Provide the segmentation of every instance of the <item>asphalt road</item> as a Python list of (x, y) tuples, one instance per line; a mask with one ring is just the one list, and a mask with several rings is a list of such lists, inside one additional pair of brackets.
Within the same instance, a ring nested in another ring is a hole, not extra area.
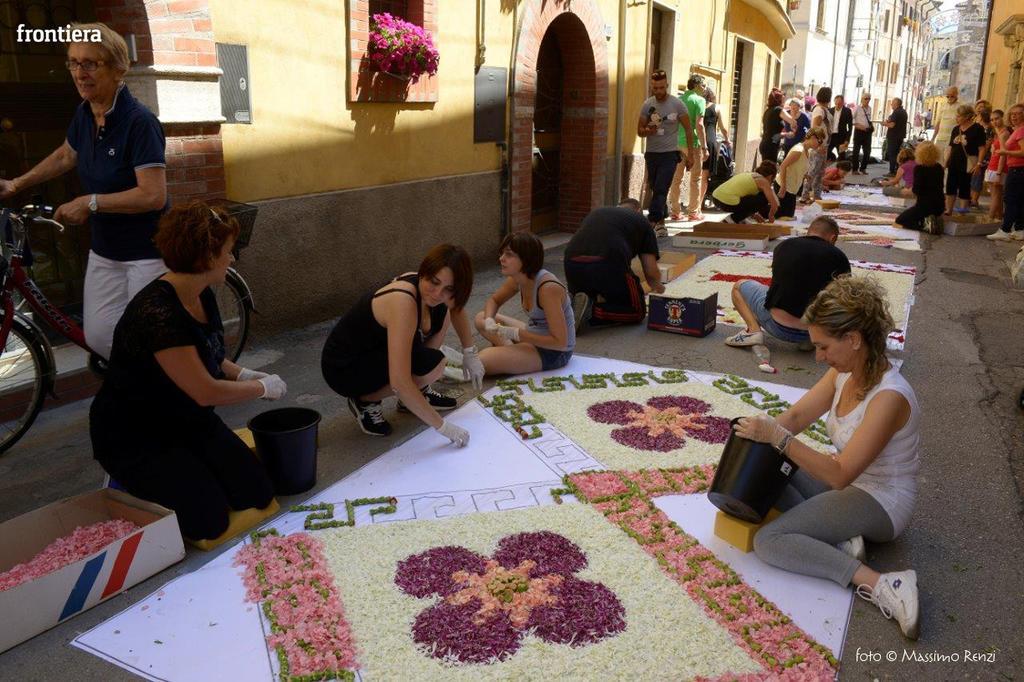
[[(1011, 289), (1007, 265), (1021, 244), (993, 244), (982, 238), (923, 237), (921, 254), (842, 243), (851, 259), (911, 264), (919, 269), (902, 371), (916, 391), (923, 411), (923, 461), (916, 515), (907, 531), (892, 544), (869, 546), (869, 563), (880, 571), (916, 568), (921, 592), (921, 639), (913, 645), (903, 640), (895, 623), (885, 620), (876, 608), (857, 599), (839, 677), (845, 680), (989, 679), (1008, 680), (1024, 678), (1024, 573), (1024, 420), (1016, 401), (1024, 385), (1024, 291)], [(319, 355), (330, 321), (258, 341), (243, 358), (244, 365), (281, 374), (289, 384), (287, 403), (313, 406), (321, 412), (320, 490), (423, 428), (412, 415), (396, 415), (392, 439), (370, 439), (359, 432), (341, 400), (326, 387), (319, 372)], [(44, 413), (25, 439), (0, 459), (0, 522), (60, 498), (97, 488), (103, 473), (91, 457), (87, 425), (88, 400)], [(178, 575), (192, 571), (213, 557), (191, 549), (186, 560), (103, 604), (1, 655), (0, 680), (72, 679), (106, 681), (132, 678), (128, 673), (67, 645), (74, 636), (120, 611)], [(752, 354), (722, 345), (730, 327), (720, 327), (709, 337), (698, 340), (646, 331), (639, 326), (589, 332), (578, 339), (577, 352), (661, 365), (757, 376)], [(775, 381), (808, 388), (824, 371), (809, 354), (775, 349), (773, 361), (781, 370)], [(479, 272), (470, 310), (477, 311), (500, 280), (496, 267)], [(253, 404), (220, 410), (229, 425), (240, 425), (267, 405)], [(548, 251), (548, 267), (560, 275), (561, 249)]]

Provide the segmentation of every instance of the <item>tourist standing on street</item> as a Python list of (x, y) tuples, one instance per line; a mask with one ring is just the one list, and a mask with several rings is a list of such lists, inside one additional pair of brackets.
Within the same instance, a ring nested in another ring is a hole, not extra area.
[(626, 199), (617, 207), (600, 207), (588, 214), (570, 240), (564, 253), (564, 270), (572, 301), (576, 333), (581, 333), (587, 327), (641, 322), (646, 315), (646, 299), (638, 277), (631, 271), (631, 260), (639, 257), (646, 280), (653, 293), (664, 293), (657, 262), (660, 255), (657, 240), (651, 225), (643, 219), (639, 202), (634, 199)]
[(463, 373), (479, 390), (485, 370), (474, 345), (472, 327), (465, 310), (473, 282), (473, 272), (469, 256), (461, 247), (441, 243), (430, 250), (421, 263), (418, 272), (405, 273), (368, 292), (337, 322), (328, 337), (322, 352), (321, 367), (325, 381), (335, 392), (347, 398), (348, 406), (362, 431), (372, 436), (388, 436), (393, 430), (383, 415), (382, 399), (397, 394), (400, 407), (409, 411), (459, 447), (467, 446), (470, 434), (464, 429), (443, 419), (437, 412), (456, 408), (456, 400), (433, 389), (431, 384), (442, 376), (447, 360), (440, 348), (450, 325), (454, 328), (463, 348)]
[(910, 186), (913, 194), (916, 198), (915, 204), (898, 215), (893, 226), (909, 229), (922, 230), (926, 219), (940, 215), (945, 207), (942, 190), (943, 168), (940, 164), (939, 149), (934, 143), (925, 141), (919, 143), (914, 150), (916, 164), (913, 170), (913, 180)]
[[(575, 329), (573, 312), (567, 288), (551, 273), (543, 268), (544, 248), (539, 238), (526, 230), (508, 235), (499, 247), (499, 263), (504, 282), (488, 299), (483, 310), (474, 318), (477, 331), (491, 343), (492, 347), (481, 350), (479, 355), (487, 374), (520, 374), (559, 369), (567, 365), (575, 346)], [(498, 312), (502, 305), (517, 296), (528, 319), (526, 323)]]
[(810, 117), (803, 110), (803, 106), (801, 100), (794, 98), (787, 101), (787, 107), (790, 117), (793, 121), (792, 124), (787, 121), (784, 126), (782, 148), (784, 156), (797, 144), (803, 141), (810, 126)]
[(978, 99), (975, 105), (977, 123), (982, 126), (986, 137), (984, 152), (980, 154), (977, 166), (971, 177), (971, 187), (970, 208), (980, 209), (980, 197), (983, 189), (985, 172), (990, 162), (995, 131), (991, 121), (992, 108), (990, 103), (986, 100)]
[(239, 230), (238, 221), (198, 200), (171, 210), (162, 219), (154, 241), (170, 271), (144, 286), (127, 306), (115, 329), (107, 376), (90, 407), (90, 434), (94, 455), (106, 471), (131, 494), (175, 510), (183, 536), (195, 540), (218, 538), (228, 527), (230, 510), (267, 507), (273, 498), (273, 486), (261, 462), (215, 412), (215, 406), (283, 398), (287, 387), (281, 377), (243, 368), (226, 358), (222, 324), (213, 287), (223, 285)]
[(830, 159), (845, 159), (846, 153), (850, 140), (853, 127), (853, 115), (850, 109), (845, 106), (845, 99), (843, 95), (837, 95), (834, 100), (835, 105), (832, 111), (835, 124), (835, 130), (831, 136), (828, 151)]
[(810, 150), (808, 158), (808, 165), (803, 185), (802, 195), (799, 202), (806, 205), (822, 198), (825, 168), (827, 163), (826, 155), (829, 133), (827, 128), (821, 125), (812, 127), (808, 135), (813, 134), (823, 142), (817, 147)]
[[(880, 574), (865, 564), (864, 541), (890, 542), (900, 535), (909, 523), (916, 500), (921, 436), (920, 410), (914, 390), (886, 357), (887, 336), (894, 327), (883, 288), (867, 277), (840, 277), (828, 285), (810, 304), (803, 316), (818, 359), (831, 368), (799, 401), (776, 418), (766, 414), (739, 419), (736, 434), (750, 440), (770, 444), (799, 467), (776, 506), (785, 513), (759, 530), (754, 539), (755, 554), (768, 564), (800, 574), (829, 579), (844, 587), (854, 585), (857, 595), (878, 606), (886, 618), (895, 618), (904, 636), (915, 641), (919, 633), (916, 573), (912, 570)], [(794, 437), (823, 416), (837, 455), (822, 454)]]
[(1024, 103), (1018, 103), (1009, 109), (1009, 121), (1013, 131), (995, 153), (1004, 158), (1006, 171), (1003, 189), (1003, 216), (1001, 229), (988, 236), (989, 239), (1006, 241), (1011, 238), (1019, 241), (1024, 239)]
[(971, 177), (980, 164), (979, 159), (985, 155), (986, 137), (983, 127), (975, 121), (975, 110), (969, 105), (960, 105), (957, 112), (957, 124), (952, 128), (946, 152), (946, 168), (947, 172), (945, 190), (945, 216), (953, 215), (955, 201), (959, 198), (961, 206), (955, 209), (957, 213), (966, 213), (969, 209)]
[(703, 220), (700, 200), (703, 192), (701, 183), (703, 164), (709, 157), (709, 149), (704, 118), (707, 104), (705, 99), (702, 95), (704, 87), (704, 78), (692, 73), (687, 82), (687, 90), (681, 99), (686, 106), (693, 129), (691, 137), (684, 139), (681, 131), (679, 138), (680, 147), (689, 140), (691, 148), (688, 150), (693, 161), (687, 170), (689, 175), (689, 188), (686, 220), (691, 221)]
[(865, 175), (872, 145), (872, 138), (874, 127), (871, 121), (871, 94), (864, 94), (859, 105), (855, 110), (853, 116), (853, 143), (852, 162), (854, 175)]
[(682, 125), (687, 143), (685, 164), (688, 169), (694, 161), (693, 130), (686, 107), (677, 97), (668, 94), (667, 74), (662, 70), (656, 70), (651, 75), (650, 84), (651, 96), (645, 100), (640, 109), (637, 132), (639, 137), (647, 138), (645, 161), (648, 185), (651, 191), (648, 219), (660, 237), (668, 235), (664, 222), (668, 214), (667, 197), (678, 164), (684, 162), (677, 145), (679, 129)]
[(893, 98), (890, 103), (891, 112), (883, 124), (887, 128), (886, 135), (886, 157), (889, 162), (889, 176), (895, 175), (898, 164), (898, 155), (906, 137), (908, 116), (900, 98)]
[(167, 207), (164, 132), (156, 116), (132, 96), (123, 79), (130, 66), (128, 47), (122, 37), (103, 23), (72, 25), (87, 34), (98, 30), (101, 42), (69, 43), (65, 63), (83, 101), (76, 110), (62, 145), (28, 172), (11, 180), (0, 179), (0, 201), (77, 168), (84, 194), (58, 207), (54, 219), (61, 223), (90, 225), (90, 248), (83, 292), (83, 326), (86, 340), (93, 352), (105, 360), (110, 355), (114, 329), (128, 303), (140, 290), (167, 270), (153, 241), (161, 214)]
[[(827, 135), (831, 136), (835, 131), (834, 115), (829, 109), (829, 103), (832, 96), (832, 91), (830, 87), (821, 87), (816, 94), (816, 102), (811, 112), (811, 127), (822, 126), (825, 128)], [(823, 153), (823, 157), (828, 155)]]
[(989, 188), (991, 203), (988, 215), (989, 219), (996, 221), (1001, 221), (1003, 216), (1003, 185), (1006, 168), (1006, 156), (997, 154), (1011, 132), (1005, 124), (1003, 110), (997, 109), (992, 112), (990, 119), (993, 131), (990, 159), (985, 172), (985, 180)]
[(819, 127), (810, 130), (802, 142), (798, 143), (791, 148), (780, 166), (777, 180), (780, 206), (776, 218), (794, 217), (797, 199), (801, 192), (809, 164), (810, 155), (818, 150), (825, 140), (825, 132), (823, 127)]
[(756, 216), (759, 222), (773, 222), (779, 207), (779, 200), (774, 191), (772, 184), (777, 174), (777, 164), (769, 160), (763, 160), (754, 172), (738, 173), (715, 189), (711, 197), (718, 208), (730, 214), (721, 221), (728, 223), (742, 223), (752, 216)]
[(749, 279), (737, 281), (732, 287), (731, 298), (735, 308), (746, 324), (746, 329), (725, 339), (725, 344), (734, 347), (745, 347), (764, 344), (764, 332), (778, 339), (792, 343), (804, 343), (809, 340), (807, 323), (801, 319), (812, 300), (836, 277), (851, 272), (849, 260), (835, 245), (839, 235), (839, 227), (835, 220), (827, 216), (819, 216), (807, 227), (807, 235), (783, 240), (773, 252), (771, 286)]
[[(705, 136), (708, 154), (702, 165), (702, 176), (698, 206), (702, 211), (711, 173), (716, 171), (722, 143), (730, 144), (728, 132), (724, 124), (724, 116), (717, 102), (715, 90), (710, 86), (706, 86), (704, 90), (704, 97), (707, 103), (704, 116)], [(722, 136), (720, 141), (718, 137), (719, 131)]]
[(959, 105), (958, 98), (959, 91), (957, 87), (952, 86), (947, 89), (945, 94), (946, 100), (946, 105), (939, 113), (938, 121), (936, 122), (931, 141), (935, 143), (938, 147), (940, 152), (940, 158), (944, 160), (946, 157), (946, 151), (951, 130), (956, 124), (957, 109)]
[(783, 123), (789, 123), (795, 127), (795, 122), (783, 107), (784, 96), (781, 90), (773, 88), (769, 95), (766, 108), (762, 116), (761, 140), (759, 146), (759, 152), (763, 161), (778, 162), (779, 151), (782, 141)]

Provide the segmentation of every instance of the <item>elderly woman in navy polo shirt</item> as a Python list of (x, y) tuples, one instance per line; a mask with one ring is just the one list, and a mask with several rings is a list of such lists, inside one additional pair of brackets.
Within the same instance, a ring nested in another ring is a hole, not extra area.
[(69, 43), (66, 65), (84, 102), (77, 108), (64, 144), (28, 172), (11, 180), (0, 179), (0, 200), (77, 168), (85, 194), (58, 207), (55, 220), (71, 224), (91, 223), (91, 244), (84, 290), (84, 329), (87, 342), (96, 354), (109, 358), (114, 328), (130, 299), (147, 284), (167, 271), (153, 240), (160, 216), (167, 204), (164, 134), (157, 117), (132, 96), (122, 80), (129, 67), (128, 47), (120, 35), (104, 24), (77, 24), (74, 28), (99, 32), (101, 42)]

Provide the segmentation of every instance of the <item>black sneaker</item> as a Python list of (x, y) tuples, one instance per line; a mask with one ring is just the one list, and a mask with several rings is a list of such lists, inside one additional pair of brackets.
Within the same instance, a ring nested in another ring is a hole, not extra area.
[[(457, 400), (454, 398), (434, 390), (433, 387), (429, 385), (421, 390), (421, 392), (431, 406), (438, 411), (446, 411), (451, 410), (457, 407)], [(399, 399), (398, 404), (398, 410), (409, 413), (409, 409)]]
[(357, 420), (360, 429), (366, 434), (374, 436), (387, 436), (391, 434), (392, 428), (383, 415), (382, 403), (380, 401), (374, 402), (363, 402), (353, 398), (348, 398), (348, 407)]

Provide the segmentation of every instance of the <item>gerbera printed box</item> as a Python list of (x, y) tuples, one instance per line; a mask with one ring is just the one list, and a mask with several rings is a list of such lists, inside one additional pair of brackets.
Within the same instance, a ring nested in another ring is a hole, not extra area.
[(317, 533), (345, 607), (360, 666), (367, 679), (613, 679), (626, 675), (638, 679), (713, 677), (754, 673), (760, 669), (726, 628), (712, 618), (647, 556), (636, 542), (587, 505), (567, 504), (526, 510), (474, 514), (445, 520), (384, 523), (354, 528), (339, 528)]
[[(0, 623), (0, 653), (106, 600), (184, 558), (185, 553), (175, 513), (161, 506), (141, 500), (121, 491), (104, 489), (56, 502), (0, 524), (0, 574), (8, 574), (12, 568), (24, 568), (43, 555), (56, 570), (46, 572), (50, 566), (34, 566), (33, 578), (22, 581), (15, 576), (7, 576), (12, 588), (0, 583), (0, 612), (6, 616)], [(102, 527), (97, 524), (118, 526), (114, 531), (104, 529), (101, 539), (118, 538), (96, 547), (96, 537), (84, 539), (74, 535), (75, 529)], [(75, 543), (90, 540), (93, 551), (68, 564), (66, 557), (81, 555)]]
[(648, 329), (699, 337), (705, 336), (715, 329), (716, 323), (718, 293), (714, 292), (703, 298), (662, 296), (663, 295), (650, 295), (649, 300)]

